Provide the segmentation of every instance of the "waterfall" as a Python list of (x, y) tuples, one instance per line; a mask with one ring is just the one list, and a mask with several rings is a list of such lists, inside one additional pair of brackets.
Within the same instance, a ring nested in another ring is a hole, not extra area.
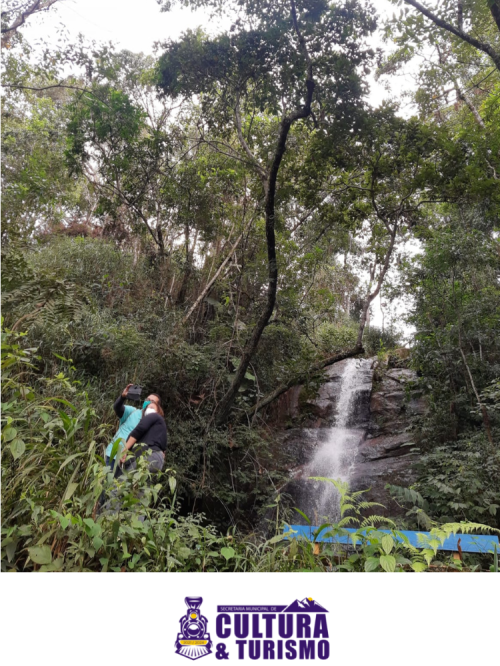
[[(358, 448), (366, 433), (363, 419), (366, 413), (362, 399), (368, 395), (371, 387), (371, 361), (364, 359), (347, 359), (339, 383), (335, 417), (331, 427), (321, 429), (321, 437), (313, 457), (303, 471), (303, 477), (319, 476), (342, 480), (349, 483), (354, 470)], [(308, 481), (303, 490), (302, 503), (309, 518), (317, 524), (325, 517), (331, 520), (339, 520), (339, 499), (337, 489), (331, 483)]]

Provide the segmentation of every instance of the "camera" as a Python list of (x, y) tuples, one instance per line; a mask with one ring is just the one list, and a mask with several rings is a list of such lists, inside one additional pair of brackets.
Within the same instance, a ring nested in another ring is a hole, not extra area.
[(142, 390), (143, 390), (141, 386), (137, 385), (133, 385), (129, 390), (127, 396), (128, 399), (134, 401), (140, 401), (141, 397)]

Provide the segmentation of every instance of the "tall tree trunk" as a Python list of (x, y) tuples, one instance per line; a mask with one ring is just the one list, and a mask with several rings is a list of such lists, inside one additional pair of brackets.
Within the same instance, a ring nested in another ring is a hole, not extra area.
[[(292, 20), (299, 44), (307, 63), (306, 93), (304, 106), (282, 119), (277, 142), (271, 166), (265, 184), (265, 204), (266, 236), (268, 260), (268, 283), (266, 304), (244, 349), (232, 383), (216, 409), (215, 420), (217, 425), (221, 425), (226, 422), (232, 405), (241, 385), (264, 330), (273, 312), (276, 300), (278, 273), (275, 238), (275, 198), (278, 173), (286, 147), (287, 138), (292, 124), (297, 120), (306, 118), (310, 115), (314, 86), (311, 61), (304, 38), (299, 28), (294, 0), (290, 1)], [(243, 137), (239, 117), (238, 106), (235, 111), (239, 138), (246, 152), (251, 156), (251, 152)], [(262, 176), (262, 168), (252, 156), (257, 171)]]
[(490, 11), (499, 31), (500, 31), (500, 1), (498, 0), (489, 0), (488, 4), (490, 9)]
[(485, 125), (477, 109), (473, 103), (469, 96), (465, 90), (461, 89), (456, 78), (454, 78), (454, 83), (457, 96), (458, 99), (463, 101), (469, 109), (473, 115), (477, 123), (484, 131)]

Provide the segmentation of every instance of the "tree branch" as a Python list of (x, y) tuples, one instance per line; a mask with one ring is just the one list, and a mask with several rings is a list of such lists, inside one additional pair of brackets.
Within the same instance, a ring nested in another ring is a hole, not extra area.
[(284, 393), (294, 386), (302, 384), (310, 378), (325, 368), (340, 361), (357, 356), (364, 353), (364, 348), (356, 346), (352, 349), (345, 352), (342, 352), (322, 360), (312, 365), (307, 373), (292, 377), (285, 383), (281, 385), (258, 402), (249, 411), (245, 413), (245, 416), (250, 416), (255, 414), (263, 408), (275, 400)]
[(231, 258), (246, 232), (249, 228), (254, 219), (253, 216), (248, 222), (241, 233), (232, 246), (228, 254), (214, 275), (209, 281), (188, 312), (182, 320), (182, 325), (185, 325), (191, 316), (209, 292), (223, 270)]
[[(404, 0), (406, 4), (410, 5), (433, 22), (437, 26), (449, 32), (479, 50), (491, 57), (497, 68), (500, 72), (500, 53), (495, 50), (489, 43), (481, 41), (464, 32), (462, 28), (457, 28), (443, 19), (440, 18), (421, 4), (415, 0)], [(497, 9), (496, 3), (492, 3), (496, 6), (491, 9), (493, 16), (494, 9)], [(498, 10), (500, 20), (500, 7)]]
[(28, 8), (19, 14), (10, 27), (6, 27), (1, 29), (2, 38), (1, 42), (2, 48), (7, 47), (11, 37), (14, 32), (25, 23), (26, 19), (31, 15), (50, 8), (54, 4), (60, 0), (35, 0)]
[(245, 152), (253, 165), (259, 174), (264, 183), (267, 179), (267, 175), (264, 169), (259, 163), (257, 159), (253, 154), (248, 144), (243, 135), (241, 117), (239, 105), (239, 95), (235, 105), (235, 113), (236, 127), (239, 140)]

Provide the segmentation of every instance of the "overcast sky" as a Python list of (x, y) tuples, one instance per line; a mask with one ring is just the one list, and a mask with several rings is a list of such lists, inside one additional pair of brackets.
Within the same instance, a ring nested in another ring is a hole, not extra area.
[[(187, 8), (177, 6), (171, 12), (162, 13), (156, 0), (61, 0), (47, 12), (38, 15), (30, 19), (22, 31), (31, 44), (41, 37), (49, 42), (53, 39), (55, 44), (59, 31), (64, 29), (74, 41), (80, 32), (88, 41), (107, 42), (112, 41), (118, 48), (151, 54), (155, 42), (178, 37), (187, 29), (202, 26), (206, 32), (216, 33), (222, 28), (229, 28), (229, 20), (226, 16), (219, 20), (209, 20), (209, 12), (198, 10), (194, 12)], [(374, 106), (391, 95), (383, 87), (372, 79), (370, 101)], [(393, 12), (394, 8), (388, 0), (374, 0), (373, 3), (382, 17)], [(374, 45), (382, 44), (378, 35), (374, 41)]]

